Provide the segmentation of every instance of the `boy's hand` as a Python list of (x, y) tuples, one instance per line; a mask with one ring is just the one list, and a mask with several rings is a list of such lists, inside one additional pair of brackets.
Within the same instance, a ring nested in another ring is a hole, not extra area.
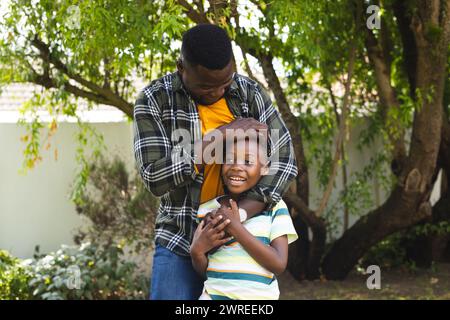
[(199, 224), (194, 234), (193, 240), (191, 246), (191, 254), (205, 254), (209, 251), (214, 248), (222, 245), (232, 239), (228, 238), (224, 238), (225, 234), (224, 230), (226, 226), (230, 223), (230, 219), (225, 219), (221, 221), (223, 217), (220, 215), (216, 215), (207, 225), (204, 220)]
[(236, 232), (239, 232), (239, 229), (242, 228), (242, 224), (240, 220), (239, 208), (238, 208), (237, 204), (234, 200), (230, 199), (230, 207), (224, 206), (222, 205), (218, 210), (216, 214), (216, 215), (220, 215), (224, 217), (224, 220), (229, 220), (230, 222), (226, 228), (226, 230), (230, 235), (235, 236)]
[(204, 216), (203, 221), (205, 221), (205, 226), (212, 222), (213, 219), (216, 215), (217, 209), (214, 210), (208, 213)]

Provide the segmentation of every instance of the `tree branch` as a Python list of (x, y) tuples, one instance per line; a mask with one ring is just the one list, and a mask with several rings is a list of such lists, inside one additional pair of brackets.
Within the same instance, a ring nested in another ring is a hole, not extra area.
[(405, 1), (400, 0), (393, 3), (392, 7), (394, 13), (397, 20), (397, 25), (400, 35), (403, 47), (402, 50), (403, 59), (403, 63), (404, 69), (407, 74), (410, 90), (410, 96), (415, 100), (416, 78), (416, 72), (417, 52), (416, 47), (415, 40), (414, 36), (410, 27), (411, 21), (411, 17), (407, 9)]
[[(94, 93), (84, 90), (72, 85), (67, 82), (63, 84), (65, 90), (70, 93), (78, 97), (85, 98), (94, 102), (101, 104), (108, 104), (108, 101), (103, 97)], [(34, 76), (32, 82), (48, 89), (53, 88), (58, 88), (58, 86), (53, 79), (52, 79), (46, 74), (41, 75), (34, 72)]]
[(198, 24), (212, 23), (210, 22), (204, 12), (200, 12), (194, 9), (187, 1), (183, 0), (177, 0), (178, 4), (180, 5), (187, 10), (186, 15), (194, 22)]
[[(38, 49), (41, 57), (45, 63), (51, 64), (57, 69), (73, 80), (92, 91), (95, 96), (102, 97), (103, 103), (116, 107), (132, 118), (133, 116), (133, 105), (129, 103), (120, 96), (116, 94), (108, 87), (102, 87), (83, 78), (78, 74), (71, 72), (67, 66), (51, 52), (48, 45), (35, 36), (31, 43), (34, 47)], [(94, 102), (98, 102), (98, 100), (93, 100)], [(86, 98), (85, 95), (80, 97)], [(74, 90), (74, 92), (78, 92), (78, 90)], [(88, 96), (92, 96), (89, 93)]]
[(292, 192), (286, 192), (283, 196), (283, 198), (289, 206), (292, 206), (295, 210), (293, 216), (292, 214), (292, 218), (294, 218), (298, 215), (310, 226), (315, 224), (317, 219), (314, 212), (308, 206), (301, 197), (296, 194)]
[(399, 109), (400, 105), (394, 89), (391, 84), (390, 79), (390, 68), (387, 64), (382, 49), (379, 47), (378, 42), (371, 30), (367, 29), (365, 43), (370, 61), (375, 72), (375, 78), (377, 85), (380, 100), (381, 110), (381, 115), (384, 123), (390, 126), (393, 126), (395, 133), (394, 135), (389, 135), (391, 143), (394, 147), (393, 154), (393, 163), (392, 168), (394, 173), (398, 175), (402, 167), (406, 157), (406, 149), (404, 141), (404, 130), (401, 125), (401, 124), (395, 121), (389, 121), (389, 109), (394, 108)]
[(336, 176), (339, 159), (341, 158), (341, 154), (343, 147), (344, 138), (346, 133), (346, 120), (348, 111), (349, 103), (349, 99), (351, 86), (351, 82), (353, 75), (356, 56), (356, 42), (353, 42), (352, 46), (350, 49), (348, 69), (347, 74), (347, 78), (345, 86), (345, 91), (343, 99), (342, 112), (341, 116), (339, 118), (340, 123), (338, 136), (336, 142), (336, 146), (335, 153), (332, 166), (332, 170), (330, 175), (329, 180), (322, 199), (318, 208), (315, 213), (319, 218), (321, 216), (327, 204), (333, 188), (335, 176)]
[[(343, 191), (347, 193), (347, 167), (344, 161), (345, 159), (345, 150), (344, 145), (345, 139), (343, 139), (341, 143), (341, 155), (340, 159), (343, 161), (342, 166), (343, 187)], [(338, 106), (331, 85), (327, 80), (326, 82), (326, 86), (329, 92), (331, 99), (336, 120), (337, 125), (340, 127), (341, 122), (341, 118), (338, 113)], [(349, 209), (347, 203), (344, 203), (344, 219), (343, 228), (344, 232), (348, 229), (349, 221)], [(345, 137), (345, 132), (344, 135)]]

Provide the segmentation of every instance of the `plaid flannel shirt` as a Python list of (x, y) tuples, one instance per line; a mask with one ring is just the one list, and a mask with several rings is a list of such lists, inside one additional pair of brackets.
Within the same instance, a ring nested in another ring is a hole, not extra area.
[[(172, 136), (175, 129), (184, 129), (189, 131), (192, 147), (196, 139), (201, 139), (201, 124), (196, 105), (184, 87), (178, 73), (176, 72), (153, 81), (140, 92), (134, 107), (134, 150), (137, 166), (146, 188), (156, 196), (162, 196), (156, 219), (155, 232), (155, 242), (180, 255), (190, 255), (190, 246), (196, 226), (196, 216), (199, 205), (203, 174), (194, 169), (194, 150), (189, 151)], [(274, 107), (268, 94), (254, 81), (236, 73), (233, 80), (225, 95), (226, 102), (235, 118), (244, 117), (252, 117), (262, 123), (267, 123), (269, 130), (279, 130), (279, 138), (276, 142), (269, 139), (270, 151), (272, 155), (277, 153), (278, 161), (271, 161), (271, 167), (274, 174), (263, 176), (256, 186), (247, 192), (245, 197), (267, 203), (269, 208), (273, 207), (279, 200), (297, 174), (297, 167), (290, 135), (279, 113)]]

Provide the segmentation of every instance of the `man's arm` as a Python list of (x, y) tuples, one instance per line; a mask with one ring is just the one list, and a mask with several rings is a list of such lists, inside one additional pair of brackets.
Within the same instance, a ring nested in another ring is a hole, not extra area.
[(203, 278), (201, 279), (206, 279), (206, 274), (208, 263), (208, 259), (205, 253), (193, 252), (191, 252), (191, 259), (194, 270)]
[(238, 207), (243, 209), (246, 211), (247, 215), (247, 219), (249, 219), (257, 214), (262, 212), (263, 211), (264, 211), (267, 206), (267, 204), (261, 201), (256, 200), (248, 198), (243, 198), (245, 199), (241, 199), (238, 203)]
[(194, 167), (194, 163), (192, 158), (180, 144), (173, 147), (169, 136), (162, 123), (160, 107), (151, 90), (147, 89), (140, 93), (136, 101), (134, 109), (134, 152), (137, 166), (144, 183), (148, 190), (156, 196), (161, 196), (174, 189), (190, 182), (195, 178), (196, 172)]

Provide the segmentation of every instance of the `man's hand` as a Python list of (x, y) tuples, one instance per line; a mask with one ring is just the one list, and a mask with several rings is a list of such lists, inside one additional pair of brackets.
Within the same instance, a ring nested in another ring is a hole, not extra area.
[[(227, 130), (235, 130), (240, 129), (244, 131), (244, 132), (249, 129), (254, 129), (257, 133), (265, 135), (264, 136), (267, 140), (268, 132), (268, 126), (265, 124), (260, 122), (253, 118), (238, 118), (227, 124), (219, 127), (205, 134), (201, 140), (197, 140), (194, 144), (194, 149), (197, 153), (195, 158), (200, 158), (199, 153), (201, 149), (201, 162), (195, 162), (195, 166), (199, 172), (203, 171), (205, 165), (204, 161), (205, 155), (205, 150), (210, 144), (219, 143), (216, 139), (212, 139), (216, 132), (219, 131), (224, 143), (226, 140)], [(218, 160), (224, 160), (222, 159), (215, 159)]]
[(207, 225), (204, 220), (199, 224), (194, 234), (193, 241), (191, 247), (191, 254), (196, 255), (201, 254), (205, 254), (209, 251), (214, 248), (222, 245), (232, 239), (230, 238), (224, 238), (225, 234), (224, 230), (226, 226), (231, 222), (227, 219), (222, 220), (222, 215), (216, 215)]
[(205, 221), (205, 226), (212, 222), (212, 221), (216, 215), (217, 209), (214, 209), (214, 210), (208, 213), (204, 216), (203, 221)]
[(253, 129), (258, 132), (263, 131), (267, 132), (268, 128), (269, 127), (265, 124), (260, 122), (253, 118), (238, 118), (227, 124), (219, 127), (216, 129), (219, 130), (222, 134), (225, 141), (226, 137), (226, 131), (228, 130), (232, 130), (241, 129), (245, 131), (249, 129)]

